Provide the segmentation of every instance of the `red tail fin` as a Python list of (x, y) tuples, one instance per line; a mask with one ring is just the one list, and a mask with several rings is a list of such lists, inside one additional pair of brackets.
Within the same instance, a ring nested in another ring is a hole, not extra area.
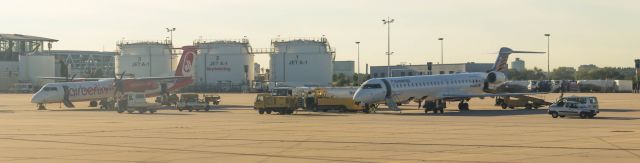
[(194, 46), (184, 46), (182, 47), (183, 53), (180, 60), (176, 70), (175, 72), (175, 76), (192, 76), (193, 63), (195, 56), (197, 53), (197, 48)]

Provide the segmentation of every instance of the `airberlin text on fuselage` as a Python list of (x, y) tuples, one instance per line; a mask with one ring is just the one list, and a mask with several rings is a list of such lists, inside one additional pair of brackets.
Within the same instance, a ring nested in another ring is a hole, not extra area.
[(87, 87), (80, 86), (76, 88), (69, 88), (69, 96), (87, 96), (98, 95), (107, 94), (110, 92), (114, 89), (112, 86), (101, 86), (96, 84), (95, 86)]

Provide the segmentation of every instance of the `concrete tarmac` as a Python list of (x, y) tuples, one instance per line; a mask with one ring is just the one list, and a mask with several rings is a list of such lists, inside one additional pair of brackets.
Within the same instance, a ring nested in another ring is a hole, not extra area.
[[(59, 104), (49, 104), (47, 111), (37, 111), (34, 104), (29, 103), (30, 94), (0, 94), (0, 162), (426, 162), (634, 162), (640, 161), (640, 94), (578, 94), (598, 96), (602, 112), (594, 119), (582, 119), (574, 117), (553, 119), (546, 112), (546, 108), (536, 110), (510, 109), (504, 110), (492, 105), (494, 101), (490, 98), (482, 100), (474, 99), (470, 102), (472, 111), (458, 113), (455, 102), (441, 115), (427, 115), (414, 104), (403, 106), (403, 112), (381, 111), (375, 114), (353, 113), (328, 113), (298, 112), (293, 115), (259, 115), (250, 107), (255, 94), (222, 94), (222, 106), (211, 112), (179, 112), (175, 110), (161, 110), (155, 114), (119, 114), (114, 111), (104, 111), (88, 107), (88, 102), (77, 103), (75, 109), (59, 108)], [(557, 99), (557, 94), (545, 95), (548, 100)]]

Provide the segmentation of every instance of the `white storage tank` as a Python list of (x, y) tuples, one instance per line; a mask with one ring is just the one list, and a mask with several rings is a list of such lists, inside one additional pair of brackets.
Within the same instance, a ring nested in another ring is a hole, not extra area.
[(195, 83), (200, 85), (204, 84), (213, 87), (219, 86), (226, 87), (223, 89), (237, 89), (249, 87), (255, 77), (254, 66), (254, 55), (250, 53), (251, 51), (251, 47), (248, 39), (241, 39), (239, 40), (197, 40), (194, 44), (199, 50), (196, 59)]
[(119, 50), (119, 54), (116, 58), (116, 74), (120, 74), (124, 71), (126, 75), (136, 77), (150, 77), (173, 76), (173, 65), (177, 64), (174, 57), (172, 60), (171, 49), (171, 44), (166, 41), (123, 41), (118, 43)]
[(319, 38), (303, 38), (281, 39), (276, 39), (272, 40), (272, 45), (276, 52), (270, 54), (270, 72), (271, 82), (293, 85), (316, 86), (330, 86), (332, 81), (333, 64), (335, 53), (329, 44), (326, 38), (323, 37)]
[(48, 55), (28, 55), (24, 56), (19, 56), (18, 79), (21, 82), (30, 82), (34, 87), (38, 87), (50, 82), (54, 82), (51, 80), (40, 79), (43, 77), (55, 77), (55, 60), (54, 56)]

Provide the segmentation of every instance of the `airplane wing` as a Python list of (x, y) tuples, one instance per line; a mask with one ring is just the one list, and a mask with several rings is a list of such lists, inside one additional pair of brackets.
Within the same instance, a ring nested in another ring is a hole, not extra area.
[(178, 79), (191, 78), (191, 76), (165, 76), (163, 77), (148, 77), (132, 78), (124, 78), (124, 80), (165, 80)]
[(443, 94), (442, 97), (445, 98), (472, 98), (477, 97), (481, 98), (486, 97), (495, 97), (514, 96), (535, 95), (538, 94), (547, 94), (545, 93), (490, 93), (486, 94)]
[(44, 79), (57, 80), (70, 80), (70, 79), (74, 81), (98, 81), (106, 78), (74, 78), (58, 77), (40, 77), (40, 79)]

